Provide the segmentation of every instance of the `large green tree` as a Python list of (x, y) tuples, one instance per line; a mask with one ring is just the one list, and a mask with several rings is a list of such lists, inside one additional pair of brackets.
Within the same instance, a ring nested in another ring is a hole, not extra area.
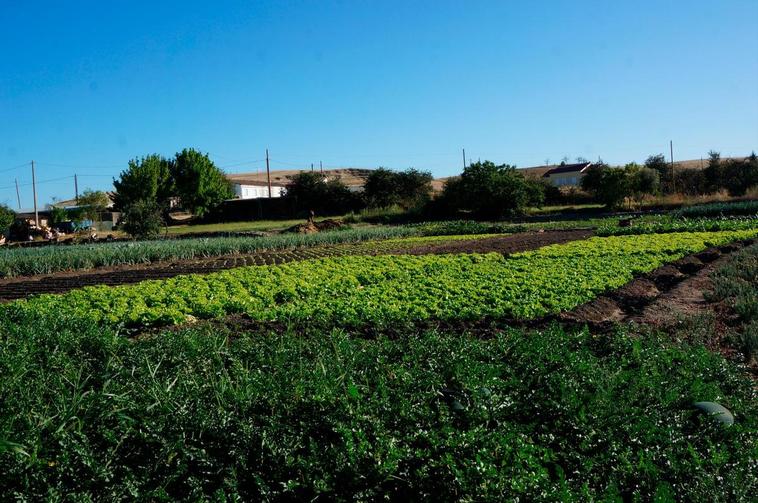
[(130, 206), (140, 201), (151, 201), (163, 208), (167, 208), (170, 197), (175, 193), (171, 169), (173, 162), (157, 154), (152, 154), (142, 158), (130, 160), (127, 169), (121, 172), (119, 180), (114, 180), (115, 193), (114, 204), (123, 212)]
[(465, 168), (461, 176), (448, 180), (440, 197), (451, 213), (467, 212), (478, 218), (493, 218), (497, 219), (522, 214), (528, 206), (538, 206), (544, 202), (544, 190), (539, 182), (527, 179), (512, 166), (505, 164), (496, 166), (492, 161), (476, 162)]
[(177, 154), (171, 168), (176, 194), (184, 208), (198, 216), (204, 216), (223, 201), (233, 197), (232, 186), (221, 170), (215, 166), (208, 156), (194, 149), (185, 149)]
[(302, 172), (292, 177), (286, 188), (285, 197), (291, 200), (294, 207), (301, 212), (308, 212), (312, 211), (318, 214), (329, 214), (333, 215), (342, 214), (358, 209), (360, 203), (359, 198), (348, 189), (339, 179), (331, 178), (315, 172)]
[(110, 199), (106, 193), (102, 191), (94, 191), (87, 188), (79, 197), (78, 199), (80, 211), (80, 215), (84, 218), (94, 222), (99, 221), (101, 215), (107, 208), (110, 203)]
[(399, 172), (392, 171), (384, 168), (379, 168), (370, 173), (364, 186), (364, 196), (368, 205), (372, 207), (387, 207), (398, 205), (406, 209), (419, 206), (428, 200), (432, 189), (431, 184), (433, 178), (430, 172), (423, 172), (412, 168)]

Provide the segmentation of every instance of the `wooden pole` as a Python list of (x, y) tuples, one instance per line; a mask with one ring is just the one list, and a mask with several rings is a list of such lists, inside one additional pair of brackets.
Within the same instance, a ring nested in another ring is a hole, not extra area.
[(19, 189), (18, 181), (19, 180), (15, 179), (15, 183), (17, 198), (18, 209), (20, 210), (21, 208), (20, 194)]
[(322, 161), (319, 162), (320, 166), (320, 171), (322, 175), (323, 173), (323, 166)]
[(270, 174), (269, 157), (269, 153), (267, 148), (266, 151), (266, 167), (267, 173), (268, 193), (268, 197), (272, 199), (272, 191)]
[(35, 218), (35, 224), (39, 229), (39, 218), (37, 204), (36, 182), (35, 171), (35, 164), (33, 160), (31, 162), (32, 175), (33, 195), (33, 199)]
[(462, 149), (463, 157), (463, 167), (465, 170), (466, 166), (466, 162), (465, 149), (466, 148)]
[(78, 179), (76, 174), (74, 175), (75, 189), (75, 203), (78, 207), (79, 201), (78, 183)]

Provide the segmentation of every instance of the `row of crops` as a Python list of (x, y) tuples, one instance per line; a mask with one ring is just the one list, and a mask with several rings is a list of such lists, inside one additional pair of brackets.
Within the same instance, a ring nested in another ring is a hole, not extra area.
[(45, 295), (3, 306), (3, 312), (73, 312), (90, 318), (102, 325), (131, 328), (180, 323), (198, 318), (212, 318), (242, 312), (255, 320), (314, 323), (319, 325), (352, 327), (424, 320), (530, 319), (570, 309), (591, 299), (604, 291), (622, 286), (636, 275), (650, 271), (663, 264), (709, 247), (756, 236), (758, 230), (742, 230), (593, 238), (516, 254), (507, 258), (499, 254), (469, 255), (385, 256), (366, 257), (346, 256), (304, 261), (275, 266), (252, 266), (203, 275), (190, 275), (117, 287), (89, 287), (59, 295)]

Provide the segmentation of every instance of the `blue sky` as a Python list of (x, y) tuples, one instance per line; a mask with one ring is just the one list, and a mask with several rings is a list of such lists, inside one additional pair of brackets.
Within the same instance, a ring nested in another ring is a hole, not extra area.
[(79, 186), (105, 189), (130, 158), (154, 152), (170, 155), (186, 146), (205, 151), (228, 172), (261, 170), (265, 147), (271, 148), (272, 169), (292, 169), (323, 161), (325, 166), (421, 168), (443, 177), (460, 172), (462, 146), (470, 157), (527, 166), (581, 156), (619, 164), (668, 150), (668, 139), (674, 140), (675, 158), (697, 158), (714, 148), (726, 155), (743, 155), (758, 147), (758, 11), (757, 1), (465, 1), (217, 2), (197, 1), (165, 2), (136, 0), (127, 2), (1, 2), (0, 11), (0, 202), (16, 207), (14, 179), (19, 179), (23, 207), (31, 207), (30, 160), (36, 160), (40, 203), (74, 196), (72, 174), (80, 174)]

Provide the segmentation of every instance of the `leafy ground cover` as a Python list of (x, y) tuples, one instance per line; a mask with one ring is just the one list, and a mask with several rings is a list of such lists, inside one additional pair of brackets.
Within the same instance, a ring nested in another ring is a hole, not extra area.
[(732, 332), (731, 337), (735, 346), (740, 349), (748, 363), (755, 364), (758, 357), (758, 245), (753, 245), (741, 251), (726, 264), (719, 268), (712, 276), (713, 288), (706, 297), (710, 302), (723, 302), (737, 315), (737, 323), (731, 328)]
[[(76, 317), (31, 313), (12, 319), (0, 317), (0, 490), (6, 497), (22, 500), (314, 500), (390, 500), (539, 501), (747, 501), (756, 492), (758, 403), (752, 383), (719, 356), (698, 347), (676, 346), (656, 336), (619, 333), (611, 338), (557, 328), (531, 333), (493, 327), (488, 335), (476, 337), (460, 332), (414, 331), (366, 339), (342, 330), (263, 332), (232, 325), (202, 324), (134, 342)], [(693, 401), (717, 400), (735, 413), (736, 423), (727, 428), (693, 410)]]
[(667, 216), (657, 216), (633, 220), (630, 226), (622, 227), (611, 224), (602, 225), (596, 230), (596, 234), (601, 236), (622, 235), (632, 235), (677, 232), (707, 232), (741, 230), (758, 229), (758, 217), (735, 217), (680, 219)]
[(747, 215), (754, 216), (758, 215), (758, 200), (746, 201), (724, 202), (690, 206), (679, 209), (673, 213), (675, 216), (688, 218), (697, 217), (711, 217), (735, 215)]
[(307, 322), (327, 326), (389, 325), (428, 319), (452, 320), (511, 319), (530, 319), (570, 309), (590, 300), (602, 292), (622, 286), (635, 276), (650, 271), (663, 264), (709, 247), (755, 236), (758, 231), (728, 231), (711, 233), (685, 233), (597, 238), (546, 247), (506, 258), (499, 254), (475, 255), (391, 256), (362, 257), (348, 256), (289, 263), (284, 265), (240, 268), (206, 275), (191, 275), (118, 287), (89, 287), (59, 295), (45, 295), (3, 305), (0, 312), (8, 316), (16, 312), (52, 313), (73, 312), (89, 317), (99, 324), (134, 328), (184, 322), (199, 318), (211, 318), (242, 312), (257, 320), (287, 322)]

